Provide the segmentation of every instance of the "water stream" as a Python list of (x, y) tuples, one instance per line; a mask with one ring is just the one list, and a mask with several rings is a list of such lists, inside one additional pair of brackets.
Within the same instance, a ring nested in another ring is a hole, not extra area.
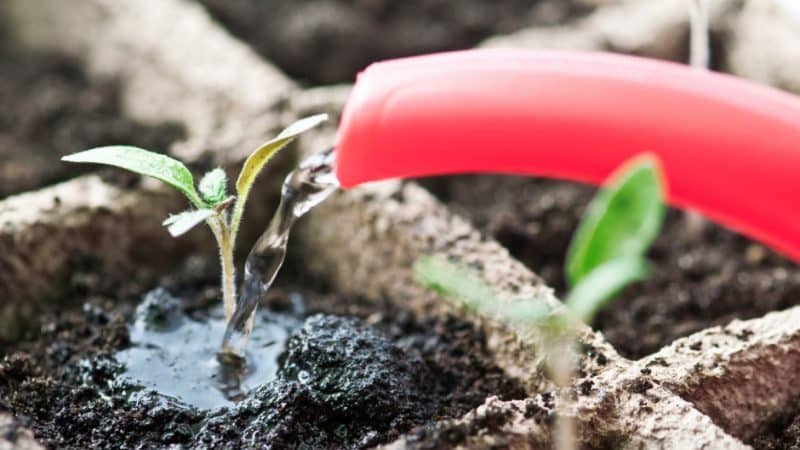
[(326, 199), (340, 186), (333, 170), (334, 148), (322, 152), (315, 154), (302, 161), (286, 178), (282, 186), (282, 196), (279, 206), (268, 227), (251, 250), (246, 260), (243, 277), (235, 312), (227, 324), (219, 356), (220, 360), (232, 365), (241, 364), (245, 346), (252, 329), (257, 306), (272, 284), (284, 261), (290, 231), (295, 221)]

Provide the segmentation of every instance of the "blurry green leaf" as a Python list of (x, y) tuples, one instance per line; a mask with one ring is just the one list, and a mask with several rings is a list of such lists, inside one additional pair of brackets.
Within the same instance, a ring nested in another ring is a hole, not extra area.
[(110, 146), (96, 148), (69, 155), (63, 157), (62, 161), (85, 163), (93, 163), (109, 165), (125, 169), (143, 175), (158, 179), (168, 184), (183, 193), (197, 206), (203, 206), (204, 202), (200, 198), (195, 189), (192, 175), (183, 163), (167, 156), (139, 148), (128, 146)]
[(172, 215), (165, 220), (162, 225), (167, 226), (169, 232), (173, 237), (177, 237), (187, 232), (202, 222), (216, 214), (216, 212), (212, 209), (198, 209), (196, 210), (186, 211), (178, 214)]
[(227, 177), (225, 171), (219, 167), (206, 173), (201, 180), (198, 186), (198, 189), (204, 200), (211, 205), (215, 205), (227, 199)]
[(577, 285), (572, 288), (567, 297), (565, 303), (568, 309), (577, 317), (589, 325), (597, 311), (611, 301), (629, 284), (643, 280), (649, 275), (649, 264), (642, 256), (631, 256), (623, 257), (603, 263), (581, 278)]
[(236, 187), (239, 199), (244, 202), (248, 194), (251, 187), (257, 176), (272, 156), (295, 139), (300, 134), (314, 127), (327, 120), (327, 114), (319, 114), (302, 119), (292, 124), (281, 132), (278, 136), (262, 145), (257, 149), (247, 158), (236, 182)]
[(424, 256), (419, 258), (414, 267), (415, 277), (428, 288), (450, 299), (458, 301), (461, 306), (472, 311), (477, 311), (482, 304), (495, 301), (495, 294), (485, 282), (470, 274), (457, 265), (440, 256)]
[(526, 325), (538, 324), (547, 317), (550, 311), (546, 303), (527, 300), (500, 301), (489, 285), (466, 270), (440, 256), (423, 256), (415, 263), (414, 270), (416, 278), (428, 288), (455, 302), (460, 306), (468, 310), (490, 316), (498, 317), (511, 322)]
[(571, 286), (575, 286), (586, 276), (596, 268), (607, 262), (620, 258), (644, 255), (661, 228), (665, 211), (663, 203), (663, 189), (657, 162), (651, 157), (640, 157), (612, 176), (610, 184), (598, 194), (589, 206), (569, 248), (566, 265), (567, 280)]

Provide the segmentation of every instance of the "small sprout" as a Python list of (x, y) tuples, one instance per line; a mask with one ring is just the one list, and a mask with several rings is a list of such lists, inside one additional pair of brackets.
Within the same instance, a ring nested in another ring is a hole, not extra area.
[[(496, 317), (509, 322), (537, 328), (541, 334), (553, 380), (560, 389), (559, 400), (562, 405), (572, 402), (568, 387), (575, 371), (577, 356), (574, 332), (577, 318), (589, 324), (599, 309), (610, 302), (628, 284), (645, 279), (650, 271), (644, 255), (659, 232), (664, 218), (663, 188), (657, 162), (654, 158), (645, 156), (635, 159), (612, 176), (608, 187), (601, 191), (591, 203), (571, 243), (566, 264), (566, 276), (572, 288), (565, 300), (566, 313), (554, 313), (542, 302), (523, 300), (502, 301), (484, 281), (441, 256), (423, 256), (415, 265), (415, 276), (424, 285), (465, 308), (483, 315)], [(576, 434), (574, 422), (568, 415), (558, 415), (555, 436), (556, 447), (560, 449), (572, 449), (576, 447)]]
[[(572, 286), (565, 303), (570, 316), (590, 323), (596, 312), (610, 301), (627, 285), (645, 279), (649, 273), (649, 263), (643, 257), (660, 230), (665, 213), (661, 177), (656, 160), (648, 155), (634, 159), (610, 177), (610, 184), (599, 193), (590, 205), (574, 236), (568, 253), (567, 276)], [(545, 304), (522, 300), (500, 302), (490, 286), (463, 268), (441, 256), (423, 256), (416, 263), (414, 269), (416, 278), (428, 288), (456, 302), (466, 309), (499, 317), (514, 322), (524, 321), (537, 325), (553, 325), (552, 321), (544, 321), (551, 314)], [(558, 323), (568, 323), (561, 318)], [(554, 327), (563, 331), (563, 327)]]
[[(327, 115), (322, 114), (299, 120), (285, 129), (276, 137), (254, 151), (247, 159), (236, 182), (237, 196), (228, 196), (227, 191), (227, 177), (223, 169), (217, 168), (205, 173), (196, 190), (192, 174), (183, 163), (167, 156), (139, 148), (127, 146), (111, 146), (92, 149), (66, 156), (61, 159), (70, 162), (103, 164), (118, 167), (163, 181), (184, 194), (195, 208), (169, 217), (163, 222), (172, 236), (180, 236), (202, 222), (208, 223), (218, 243), (222, 270), (222, 287), (226, 318), (230, 319), (236, 308), (235, 289), (234, 245), (249, 192), (257, 176), (272, 156), (291, 142), (300, 134), (318, 125), (327, 119)], [(234, 208), (231, 214), (226, 213), (231, 204)]]
[(198, 186), (198, 189), (203, 199), (210, 205), (216, 205), (224, 201), (228, 198), (227, 191), (227, 176), (224, 170), (220, 168), (216, 168), (206, 173), (201, 180)]

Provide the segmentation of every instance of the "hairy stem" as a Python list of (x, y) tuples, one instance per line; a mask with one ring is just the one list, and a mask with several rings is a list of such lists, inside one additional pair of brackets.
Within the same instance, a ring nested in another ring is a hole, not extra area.
[(231, 216), (230, 225), (230, 229), (231, 241), (234, 242), (238, 234), (239, 228), (245, 205), (247, 198), (248, 192), (244, 192), (237, 196), (233, 209)]
[(236, 308), (235, 276), (234, 253), (234, 248), (231, 230), (223, 221), (219, 244), (222, 273), (222, 287), (224, 308), (226, 321), (230, 320), (234, 313)]
[(223, 299), (226, 321), (230, 320), (234, 313), (236, 308), (235, 279), (234, 251), (233, 238), (230, 228), (226, 222), (224, 214), (211, 218), (207, 222), (215, 237), (218, 245), (222, 277), (222, 287)]

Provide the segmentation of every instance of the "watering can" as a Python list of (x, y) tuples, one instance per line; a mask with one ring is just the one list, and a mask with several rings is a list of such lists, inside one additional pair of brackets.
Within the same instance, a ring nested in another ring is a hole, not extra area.
[(597, 184), (602, 183), (618, 166), (633, 156), (649, 152), (661, 162), (668, 200), (673, 206), (691, 209), (800, 261), (800, 97), (730, 76), (672, 63), (637, 57), (602, 53), (484, 49), (412, 57), (373, 64), (360, 74), (344, 111), (336, 141), (335, 172), (344, 188), (375, 180), (461, 173), (494, 173), (550, 177)]

